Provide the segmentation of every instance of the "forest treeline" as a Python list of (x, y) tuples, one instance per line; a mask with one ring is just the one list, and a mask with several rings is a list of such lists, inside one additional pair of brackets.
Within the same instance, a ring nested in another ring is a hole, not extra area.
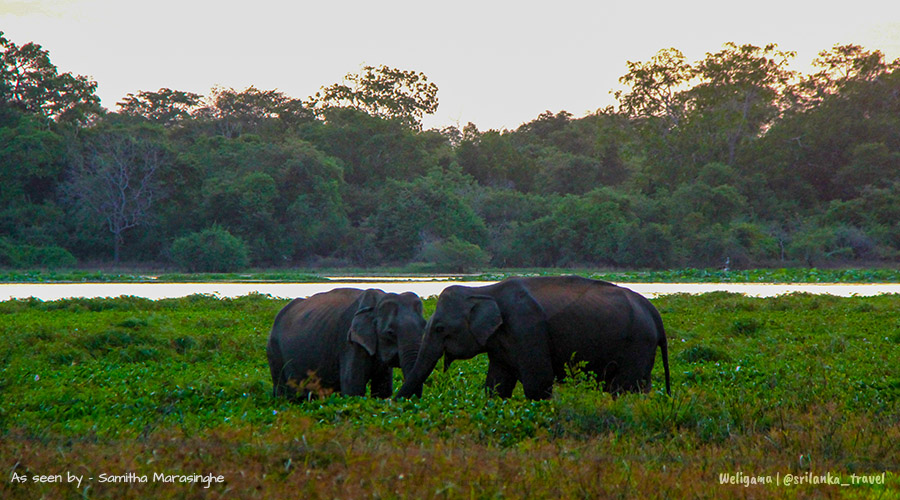
[(900, 59), (889, 63), (881, 52), (854, 45), (836, 46), (819, 54), (812, 74), (798, 74), (788, 67), (794, 55), (777, 47), (729, 44), (691, 63), (676, 49), (663, 49), (647, 61), (629, 62), (614, 106), (578, 118), (567, 112), (546, 112), (514, 130), (479, 130), (475, 124), (423, 131), (420, 118), (438, 109), (437, 86), (419, 72), (368, 66), (302, 101), (275, 90), (213, 88), (208, 96), (168, 89), (128, 94), (113, 111), (100, 108), (95, 81), (56, 69), (47, 52), (34, 42), (21, 45), (0, 36), (0, 267), (68, 266), (113, 262), (165, 264), (188, 270), (235, 270), (243, 267), (421, 265), (423, 269), (465, 270), (487, 266), (732, 267), (891, 263), (900, 255)]

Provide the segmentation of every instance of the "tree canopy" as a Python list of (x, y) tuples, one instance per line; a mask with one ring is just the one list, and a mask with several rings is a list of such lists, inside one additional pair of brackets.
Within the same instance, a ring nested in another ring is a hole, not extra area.
[(566, 111), (548, 111), (513, 130), (479, 130), (476, 124), (422, 131), (421, 118), (437, 109), (437, 86), (419, 72), (369, 65), (303, 102), (277, 90), (214, 88), (206, 96), (167, 88), (124, 95), (115, 112), (99, 109), (95, 82), (70, 73), (60, 73), (39, 44), (19, 45), (0, 37), (0, 266), (47, 266), (106, 260), (216, 269), (238, 266), (390, 265), (416, 263), (423, 269), (468, 270), (484, 266), (738, 267), (896, 262), (900, 252), (900, 61), (887, 62), (882, 52), (841, 44), (818, 54), (812, 74), (797, 74), (788, 65), (795, 55), (774, 45), (728, 44), (691, 63), (675, 48), (663, 49), (647, 61), (628, 62), (616, 106), (577, 117)]
[(314, 96), (310, 98), (310, 108), (327, 109), (335, 107), (350, 107), (377, 117), (398, 120), (417, 129), (421, 127), (420, 119), (426, 114), (434, 113), (438, 108), (437, 85), (428, 81), (424, 73), (393, 68), (383, 65), (378, 67), (366, 66), (359, 73), (346, 75), (343, 82), (324, 87)]
[(0, 33), (0, 105), (15, 107), (25, 112), (60, 121), (83, 121), (100, 110), (99, 99), (95, 94), (97, 83), (89, 80), (85, 77), (67, 72), (60, 74), (57, 69), (50, 61), (49, 53), (39, 45), (32, 42), (19, 46), (6, 38)]

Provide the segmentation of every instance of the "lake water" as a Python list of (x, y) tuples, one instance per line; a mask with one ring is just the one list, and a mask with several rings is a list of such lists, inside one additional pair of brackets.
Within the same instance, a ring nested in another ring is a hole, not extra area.
[[(370, 282), (276, 283), (73, 283), (37, 284), (0, 284), (0, 301), (33, 297), (44, 301), (72, 298), (118, 297), (124, 295), (138, 296), (150, 299), (175, 298), (195, 294), (209, 294), (221, 297), (237, 297), (255, 293), (267, 294), (282, 298), (306, 297), (321, 292), (341, 287), (366, 288), (379, 288), (387, 292), (398, 292), (411, 291), (423, 297), (438, 295), (446, 287), (451, 285), (484, 286), (491, 282), (457, 282), (417, 279), (409, 281), (377, 278)], [(758, 297), (769, 297), (796, 292), (845, 296), (869, 296), (883, 294), (900, 294), (900, 284), (767, 284), (745, 283), (618, 283), (649, 298), (678, 293), (700, 294), (717, 291), (733, 292)]]

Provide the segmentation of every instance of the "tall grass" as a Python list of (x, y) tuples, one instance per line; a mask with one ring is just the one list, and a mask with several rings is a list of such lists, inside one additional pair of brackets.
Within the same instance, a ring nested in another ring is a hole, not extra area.
[[(527, 401), (519, 388), (510, 400), (488, 398), (482, 389), (487, 359), (454, 362), (448, 371), (437, 370), (427, 381), (422, 399), (392, 401), (337, 396), (296, 404), (272, 398), (264, 345), (273, 317), (286, 302), (257, 294), (232, 300), (199, 295), (180, 299), (153, 301), (136, 298), (55, 301), (19, 300), (0, 303), (0, 464), (7, 475), (0, 483), (1, 498), (168, 498), (201, 497), (275, 498), (640, 498), (805, 497), (900, 498), (900, 372), (900, 297), (840, 298), (800, 294), (764, 299), (717, 292), (701, 296), (673, 295), (656, 300), (669, 334), (673, 397), (662, 395), (661, 363), (656, 363), (652, 393), (613, 398), (596, 390), (596, 381), (576, 368), (548, 401)], [(856, 476), (884, 475), (886, 484), (841, 486), (816, 484), (766, 485), (720, 484), (722, 474), (745, 477), (816, 477), (830, 473), (849, 482)], [(225, 483), (169, 483), (151, 480), (153, 473), (223, 475)], [(83, 484), (33, 482), (34, 475), (85, 475)], [(148, 475), (148, 483), (101, 483), (99, 474), (122, 475)], [(12, 481), (13, 475), (29, 478), (23, 485)], [(426, 301), (426, 316), (434, 309), (433, 299)]]

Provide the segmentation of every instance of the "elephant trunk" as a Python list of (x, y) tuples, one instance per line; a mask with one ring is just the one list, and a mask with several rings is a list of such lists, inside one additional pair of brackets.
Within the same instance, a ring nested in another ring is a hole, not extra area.
[(430, 342), (428, 337), (426, 336), (413, 367), (408, 375), (404, 372), (404, 382), (394, 399), (406, 398), (416, 395), (421, 397), (424, 382), (434, 369), (443, 354), (443, 346), (441, 342)]
[(404, 380), (408, 378), (414, 367), (418, 356), (419, 351), (417, 347), (402, 351), (399, 356), (400, 366)]

